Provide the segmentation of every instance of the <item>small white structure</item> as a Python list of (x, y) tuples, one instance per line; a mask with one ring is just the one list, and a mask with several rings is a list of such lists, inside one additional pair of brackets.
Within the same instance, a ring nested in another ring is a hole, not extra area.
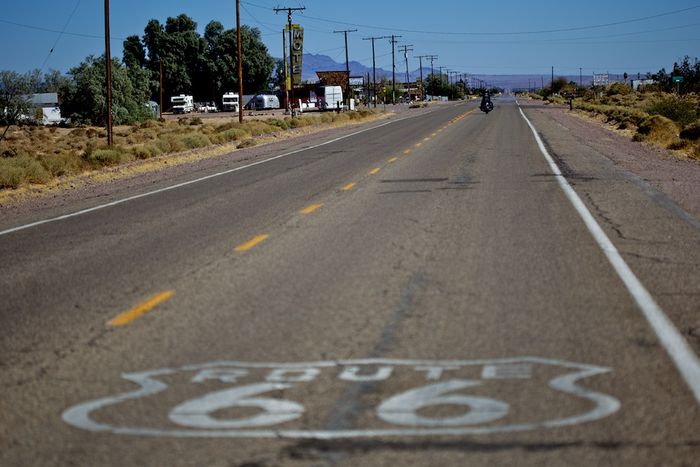
[(631, 81), (631, 85), (632, 87), (635, 91), (639, 90), (640, 87), (649, 85), (653, 85), (657, 83), (657, 81), (652, 79), (637, 79)]
[(33, 94), (30, 101), (36, 110), (34, 117), (37, 122), (47, 125), (59, 124), (62, 120), (57, 93), (41, 93), (37, 94)]

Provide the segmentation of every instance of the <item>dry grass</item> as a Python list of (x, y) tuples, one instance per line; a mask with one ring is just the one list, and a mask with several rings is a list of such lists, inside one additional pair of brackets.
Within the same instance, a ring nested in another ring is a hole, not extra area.
[(665, 148), (679, 151), (691, 158), (700, 159), (700, 143), (697, 139), (700, 135), (700, 96), (692, 94), (679, 98), (674, 95), (656, 92), (649, 93), (631, 91), (626, 93), (607, 93), (602, 96), (588, 95), (575, 101), (575, 108), (592, 114), (604, 117), (605, 121), (619, 129), (632, 131), (636, 141), (642, 141)]
[(317, 126), (340, 125), (374, 116), (375, 112), (368, 110), (355, 112), (314, 114), (292, 119), (288, 117), (268, 120), (248, 120), (243, 122), (205, 123), (199, 118), (182, 118), (176, 121), (148, 121), (139, 125), (114, 127), (114, 144), (111, 148), (106, 146), (106, 132), (103, 128), (85, 127), (70, 129), (36, 126), (10, 127), (5, 140), (0, 143), (0, 189), (14, 189), (27, 184), (46, 184), (57, 177), (98, 170), (111, 166), (118, 166), (131, 161), (178, 154), (196, 149), (223, 146), (228, 150), (253, 146), (263, 137), (298, 128)]

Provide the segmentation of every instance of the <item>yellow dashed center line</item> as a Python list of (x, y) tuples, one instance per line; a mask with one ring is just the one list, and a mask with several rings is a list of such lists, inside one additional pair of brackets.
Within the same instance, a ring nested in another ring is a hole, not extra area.
[(313, 204), (307, 207), (302, 210), (301, 211), (302, 214), (310, 214), (317, 210), (323, 206), (322, 204)]
[(250, 240), (236, 247), (235, 250), (237, 252), (243, 252), (251, 249), (269, 238), (269, 235), (265, 234), (259, 235), (254, 237)]
[(434, 137), (437, 136), (437, 132), (435, 132), (430, 135)]
[(374, 175), (378, 173), (381, 169), (379, 168), (376, 168), (372, 169), (369, 173), (369, 175)]
[(403, 154), (407, 155), (411, 153), (411, 150), (409, 149), (407, 149), (403, 151)]
[(353, 189), (356, 185), (355, 181), (347, 184), (341, 188), (341, 191), (348, 191)]
[(419, 148), (423, 145), (422, 144), (420, 141), (418, 144), (417, 142), (414, 146), (414, 147)]
[(390, 163), (392, 163), (397, 161), (398, 159), (397, 157), (393, 157), (387, 161)]
[(429, 141), (431, 139), (428, 137), (426, 137), (422, 140), (425, 142)]
[(147, 301), (130, 310), (120, 314), (108, 322), (108, 325), (115, 326), (120, 326), (128, 324), (139, 317), (155, 308), (156, 306), (172, 297), (174, 295), (174, 291), (170, 290), (159, 293)]

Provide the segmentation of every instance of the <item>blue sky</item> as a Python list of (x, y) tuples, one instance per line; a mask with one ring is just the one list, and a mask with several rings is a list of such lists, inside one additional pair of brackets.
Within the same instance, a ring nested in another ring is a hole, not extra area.
[[(399, 45), (411, 45), (409, 68), (418, 69), (417, 55), (438, 54), (435, 64), (461, 73), (484, 74), (549, 74), (553, 65), (557, 74), (578, 75), (580, 66), (586, 75), (597, 72), (637, 74), (671, 67), (674, 61), (686, 55), (700, 58), (700, 1), (667, 0), (663, 2), (622, 2), (597, 0), (548, 2), (542, 0), (485, 2), (435, 0), (431, 2), (354, 0), (350, 2), (322, 0), (242, 0), (241, 22), (259, 28), (271, 55), (281, 56), (281, 30), (286, 21), (286, 14), (275, 14), (273, 7), (306, 7), (305, 11), (293, 16), (305, 29), (305, 53), (325, 54), (342, 63), (345, 57), (343, 35), (333, 30), (358, 29), (348, 35), (350, 59), (372, 66), (370, 41), (361, 39), (372, 36), (399, 35)], [(103, 0), (9, 0), (0, 11), (0, 68), (24, 72), (34, 68), (68, 70), (90, 54), (99, 55), (104, 52)], [(166, 17), (186, 13), (196, 21), (200, 32), (210, 20), (219, 20), (227, 27), (235, 26), (235, 0), (111, 0), (112, 53), (120, 57), (123, 38), (133, 34), (141, 35), (147, 22), (153, 17), (165, 23)], [(387, 38), (376, 42), (377, 66), (391, 69), (391, 47)], [(398, 62), (396, 70), (404, 70), (403, 62)]]

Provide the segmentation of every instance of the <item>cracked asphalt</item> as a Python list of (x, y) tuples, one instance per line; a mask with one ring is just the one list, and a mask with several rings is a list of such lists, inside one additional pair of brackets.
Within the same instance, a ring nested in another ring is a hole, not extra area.
[[(490, 115), (477, 112), (473, 103), (445, 104), (297, 142), (256, 149), (256, 157), (201, 167), (188, 178), (208, 178), (102, 208), (99, 199), (80, 200), (74, 206), (99, 208), (81, 215), (0, 235), (0, 388), (0, 465), (344, 466), (503, 465), (691, 466), (698, 462), (700, 405), (654, 330), (560, 187), (513, 99), (501, 98)], [(679, 332), (695, 356), (700, 350), (700, 233), (694, 211), (620, 164), (567, 120), (528, 102), (520, 104), (567, 180), (633, 272)], [(1, 221), (5, 230), (37, 215)], [(71, 212), (71, 203), (56, 208), (55, 214)], [(180, 166), (177, 182), (189, 180)]]

